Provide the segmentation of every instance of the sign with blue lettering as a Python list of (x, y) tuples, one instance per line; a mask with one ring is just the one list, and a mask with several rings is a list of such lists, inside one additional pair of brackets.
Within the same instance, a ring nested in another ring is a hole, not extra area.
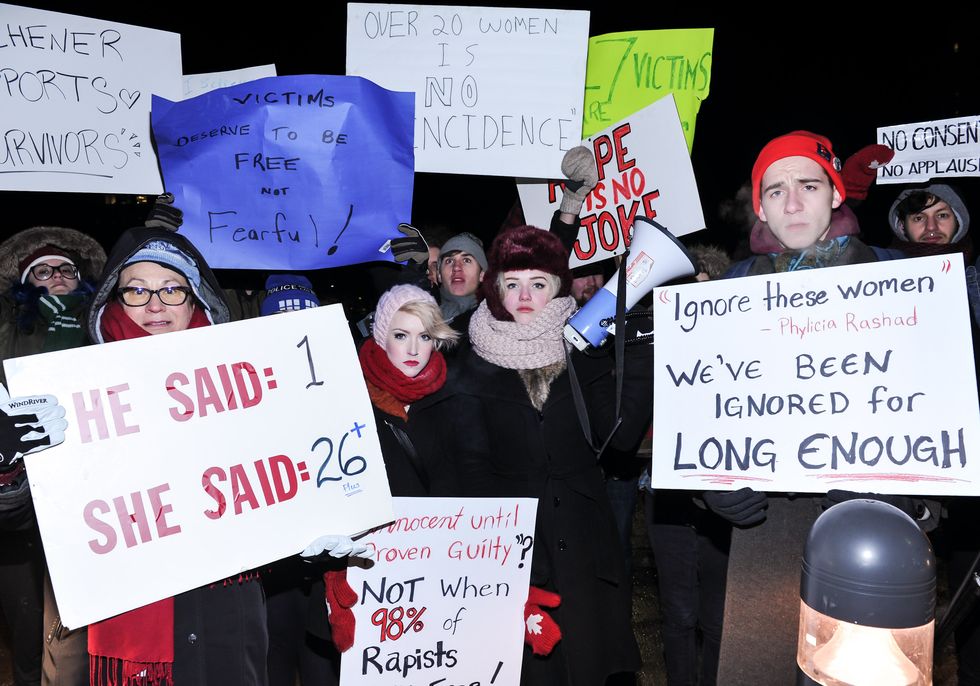
[(153, 97), (152, 124), (166, 189), (174, 194), (185, 219), (180, 231), (190, 238), (214, 268), (305, 270), (392, 259), (387, 240), (399, 236), (397, 224), (410, 221), (413, 184), (413, 94), (388, 91), (359, 77), (308, 75), (265, 78), (213, 91), (179, 103)]

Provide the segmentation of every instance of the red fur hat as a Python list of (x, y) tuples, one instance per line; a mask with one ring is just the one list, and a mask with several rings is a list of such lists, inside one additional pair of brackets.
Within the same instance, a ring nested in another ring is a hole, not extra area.
[(497, 283), (499, 275), (507, 271), (539, 270), (559, 277), (561, 281), (559, 290), (555, 297), (569, 296), (572, 277), (568, 266), (569, 254), (557, 236), (548, 231), (526, 225), (506, 229), (497, 235), (492, 244), (488, 256), (489, 267), (484, 276), (480, 289), (482, 297), (486, 300), (489, 310), (496, 319), (503, 321), (513, 321), (513, 317), (504, 308)]

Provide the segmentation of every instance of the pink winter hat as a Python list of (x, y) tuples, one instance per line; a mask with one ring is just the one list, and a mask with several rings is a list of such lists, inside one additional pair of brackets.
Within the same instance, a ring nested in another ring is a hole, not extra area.
[(391, 320), (395, 313), (408, 303), (414, 301), (428, 302), (437, 306), (436, 302), (432, 295), (413, 285), (404, 284), (394, 286), (383, 294), (379, 300), (376, 308), (373, 326), (373, 338), (378, 346), (385, 350), (385, 344)]

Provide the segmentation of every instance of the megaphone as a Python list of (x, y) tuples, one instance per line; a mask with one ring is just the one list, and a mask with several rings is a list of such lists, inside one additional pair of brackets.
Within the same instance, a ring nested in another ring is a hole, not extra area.
[[(625, 263), (619, 267), (626, 270), (625, 310), (629, 310), (656, 286), (678, 278), (694, 275), (697, 271), (695, 262), (681, 243), (660, 224), (648, 218), (637, 216), (633, 223), (631, 246)], [(583, 350), (590, 346), (597, 348), (603, 344), (608, 336), (616, 311), (616, 290), (619, 276), (618, 272), (579, 310), (570, 318), (563, 331), (564, 337), (578, 349)]]

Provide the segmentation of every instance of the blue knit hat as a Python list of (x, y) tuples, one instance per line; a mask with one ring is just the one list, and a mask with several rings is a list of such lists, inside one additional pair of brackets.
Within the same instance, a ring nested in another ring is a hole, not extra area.
[(290, 274), (272, 274), (268, 278), (265, 285), (266, 295), (260, 307), (261, 317), (288, 311), (319, 307), (320, 303), (318, 298), (313, 290), (311, 282), (305, 276)]

